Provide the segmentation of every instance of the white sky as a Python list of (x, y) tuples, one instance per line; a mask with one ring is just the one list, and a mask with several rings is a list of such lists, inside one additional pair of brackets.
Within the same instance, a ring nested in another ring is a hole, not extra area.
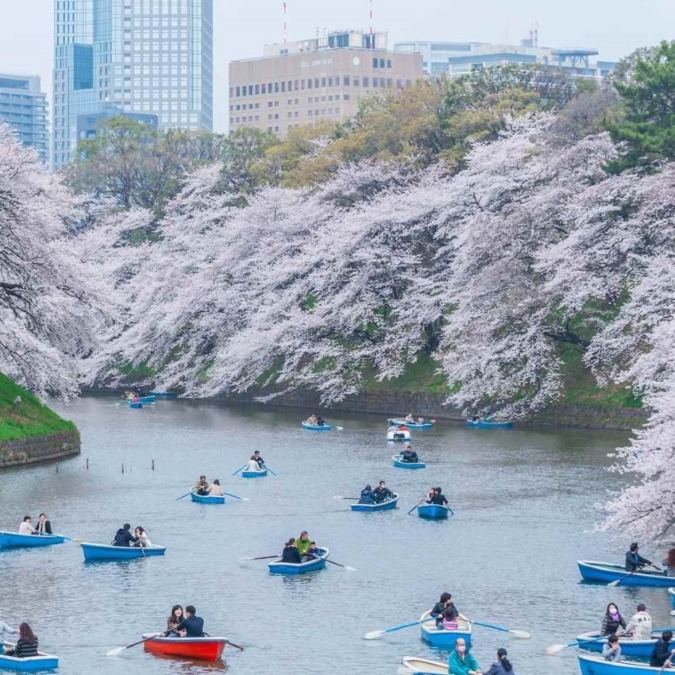
[[(590, 47), (599, 49), (601, 59), (616, 60), (640, 47), (657, 44), (662, 39), (675, 40), (675, 0), (410, 0), (372, 0), (375, 30), (388, 30), (390, 47), (396, 41), (419, 40), (479, 41), (517, 44), (528, 32), (534, 21), (539, 24), (539, 45), (555, 47)], [(215, 130), (225, 132), (227, 127), (228, 64), (230, 60), (260, 56), (265, 43), (283, 41), (283, 0), (214, 0), (214, 78)], [(0, 72), (40, 75), (51, 102), (51, 73), (53, 57), (53, 0), (0, 0)], [(368, 28), (370, 0), (288, 0), (288, 40), (296, 40), (314, 36), (317, 29)]]

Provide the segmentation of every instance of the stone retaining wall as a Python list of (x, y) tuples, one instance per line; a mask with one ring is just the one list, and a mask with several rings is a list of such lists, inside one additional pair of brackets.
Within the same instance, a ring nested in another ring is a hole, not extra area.
[(76, 430), (57, 434), (9, 441), (0, 441), (0, 468), (24, 465), (61, 459), (79, 455), (81, 451), (80, 435)]

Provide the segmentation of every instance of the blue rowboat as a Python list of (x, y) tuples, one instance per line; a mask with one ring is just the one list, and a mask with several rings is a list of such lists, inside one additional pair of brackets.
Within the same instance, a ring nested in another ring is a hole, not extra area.
[(406, 430), (397, 429), (387, 431), (387, 440), (389, 441), (398, 442), (411, 441), (412, 439), (410, 432), (406, 429)]
[(146, 395), (148, 396), (143, 396), (139, 398), (139, 402), (145, 404), (155, 403), (157, 398), (156, 395)]
[(615, 662), (605, 661), (603, 657), (589, 654), (578, 654), (578, 661), (580, 669), (582, 675), (665, 675), (671, 669), (665, 669), (658, 667), (651, 667), (646, 664), (633, 661), (623, 661)]
[(406, 426), (411, 429), (426, 430), (433, 428), (433, 422), (425, 422), (421, 423), (409, 422), (403, 419), (391, 419), (387, 422), (396, 426)]
[(140, 409), (143, 407), (143, 403), (139, 401), (137, 402), (131, 401), (128, 403), (128, 407), (134, 409)]
[(154, 396), (161, 398), (176, 398), (177, 394), (172, 392), (162, 391), (151, 391), (149, 395)]
[(427, 519), (432, 519), (436, 520), (441, 519), (447, 519), (449, 514), (449, 508), (443, 505), (433, 504), (422, 504), (417, 507), (417, 512), (419, 517)]
[[(636, 640), (620, 637), (619, 641), (622, 656), (641, 659), (649, 659), (653, 650), (655, 643), (661, 636), (661, 632), (653, 632), (651, 640)], [(595, 639), (600, 637), (600, 632), (590, 632), (577, 636), (576, 639), (580, 648), (592, 652), (602, 652), (603, 647), (607, 642), (606, 638), (601, 640)]]
[[(445, 630), (442, 628), (437, 628), (435, 618), (430, 617), (430, 611), (426, 611), (420, 618), (421, 624), (421, 638), (435, 647), (445, 649), (454, 649), (456, 639), (462, 638), (466, 641), (467, 647), (471, 647), (472, 628), (470, 623), (466, 617), (460, 614), (458, 620), (458, 628), (455, 630)], [(447, 673), (447, 664), (445, 672)]]
[(448, 671), (448, 664), (417, 657), (404, 657), (402, 662), (404, 667), (411, 673), (418, 675), (435, 675), (440, 674), (447, 675)]
[(328, 424), (319, 425), (317, 424), (311, 424), (303, 420), (302, 426), (305, 430), (321, 432), (326, 431), (330, 431), (332, 428), (332, 426)]
[(400, 455), (394, 455), (392, 458), (392, 462), (393, 466), (397, 468), (410, 469), (422, 469), (426, 468), (426, 464), (420, 461), (416, 462), (406, 462), (402, 460)]
[(41, 547), (64, 543), (65, 537), (58, 535), (26, 535), (10, 532), (0, 531), (0, 548), (6, 548)]
[(107, 545), (92, 543), (82, 543), (81, 545), (85, 561), (104, 561), (127, 560), (157, 556), (165, 555), (166, 547), (162, 546), (136, 547), (127, 547)]
[(585, 560), (587, 561), (577, 561), (579, 570), (583, 579), (587, 581), (592, 581), (608, 583), (615, 580), (622, 579), (620, 585), (623, 586), (642, 586), (665, 587), (671, 586), (673, 582), (673, 578), (664, 575), (663, 573), (642, 571), (633, 573), (629, 576), (623, 565)]
[(211, 495), (199, 495), (194, 491), (190, 490), (191, 501), (204, 504), (225, 504), (225, 496)]
[(330, 554), (328, 548), (319, 548), (319, 558), (302, 563), (285, 563), (281, 562), (281, 557), (269, 563), (268, 564), (268, 569), (271, 574), (291, 575), (298, 575), (323, 569), (326, 567), (326, 560)]
[(367, 512), (391, 510), (396, 509), (399, 498), (398, 494), (395, 492), (393, 498), (384, 502), (373, 504), (365, 504), (359, 503), (351, 504), (351, 511)]
[(508, 429), (513, 428), (513, 422), (509, 421), (505, 422), (500, 422), (484, 420), (472, 421), (474, 420), (466, 420), (466, 426), (470, 428), (493, 429)]
[(57, 656), (51, 655), (38, 651), (38, 656), (22, 658), (7, 655), (3, 653), (9, 649), (14, 649), (14, 644), (6, 643), (0, 643), (0, 670), (9, 670), (21, 672), (32, 672), (48, 670), (52, 670), (58, 668), (59, 660)]
[(265, 469), (259, 470), (246, 470), (241, 473), (242, 478), (255, 478), (266, 477), (268, 473), (267, 467), (263, 468)]

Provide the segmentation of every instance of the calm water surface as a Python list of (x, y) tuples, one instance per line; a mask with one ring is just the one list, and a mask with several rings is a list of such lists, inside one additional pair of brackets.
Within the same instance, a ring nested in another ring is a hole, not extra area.
[[(577, 673), (576, 659), (572, 648), (557, 657), (545, 656), (546, 645), (569, 641), (579, 632), (598, 629), (606, 604), (613, 599), (627, 615), (640, 599), (646, 602), (658, 625), (671, 625), (666, 590), (629, 589), (579, 584), (577, 558), (621, 560), (625, 542), (590, 532), (598, 516), (592, 507), (619, 478), (606, 472), (609, 451), (626, 440), (625, 433), (578, 431), (479, 431), (447, 423), (432, 431), (414, 433), (415, 448), (429, 465), (423, 472), (391, 468), (383, 417), (329, 417), (345, 429), (323, 435), (300, 429), (301, 412), (222, 407), (210, 402), (165, 401), (134, 411), (105, 398), (83, 398), (59, 410), (78, 424), (83, 436), (83, 456), (58, 464), (0, 473), (0, 529), (16, 529), (23, 515), (47, 511), (57, 532), (107, 544), (124, 521), (145, 526), (153, 542), (168, 546), (166, 557), (122, 563), (85, 564), (77, 544), (0, 553), (0, 577), (3, 589), (0, 618), (15, 623), (25, 619), (35, 627), (44, 649), (59, 654), (63, 674), (205, 673), (228, 670), (232, 675), (309, 673), (394, 674), (405, 654), (444, 660), (448, 656), (422, 643), (416, 626), (375, 641), (362, 640), (363, 633), (416, 620), (444, 590), (451, 590), (460, 610), (471, 618), (531, 631), (531, 641), (476, 627), (474, 653), (486, 669), (499, 646), (507, 646), (518, 675)], [(226, 649), (226, 664), (215, 666), (157, 658), (136, 647), (115, 658), (105, 657), (106, 650), (139, 640), (142, 632), (162, 629), (172, 604), (195, 604), (209, 633), (223, 635), (247, 648), (243, 654)], [(289, 536), (297, 536), (302, 529), (331, 550), (331, 558), (359, 569), (351, 573), (330, 565), (325, 571), (294, 579), (268, 575), (265, 561), (240, 563), (239, 557), (276, 554)], [(348, 501), (335, 500), (333, 495), (356, 496), (364, 483), (381, 479), (402, 494), (398, 511), (372, 514), (350, 513)], [(176, 500), (201, 473), (223, 480), (225, 490), (249, 497), (251, 501), (209, 507)], [(444, 486), (456, 515), (447, 522), (427, 522), (406, 513), (432, 484)], [(251, 481), (230, 476), (258, 448), (278, 476)]]

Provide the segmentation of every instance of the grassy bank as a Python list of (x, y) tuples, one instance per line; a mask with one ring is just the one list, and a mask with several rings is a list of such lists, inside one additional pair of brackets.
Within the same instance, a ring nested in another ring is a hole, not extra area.
[[(4, 375), (0, 373), (0, 442), (42, 436), (47, 436), (62, 432), (77, 431), (73, 423), (63, 419), (29, 392)], [(16, 404), (17, 396), (22, 400)]]

